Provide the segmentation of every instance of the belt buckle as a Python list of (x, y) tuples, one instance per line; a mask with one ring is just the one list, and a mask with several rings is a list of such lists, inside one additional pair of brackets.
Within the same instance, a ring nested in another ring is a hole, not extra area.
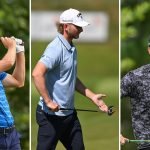
[(4, 128), (4, 135), (7, 135), (8, 133), (6, 131), (7, 128)]
[(4, 128), (4, 135), (7, 135), (8, 134), (10, 129), (12, 128), (8, 127), (6, 128)]
[(4, 128), (4, 135), (5, 135), (9, 134), (14, 126), (10, 127)]

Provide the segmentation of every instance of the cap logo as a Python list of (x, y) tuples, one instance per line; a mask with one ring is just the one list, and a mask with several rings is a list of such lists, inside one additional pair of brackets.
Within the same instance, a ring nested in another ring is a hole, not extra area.
[(76, 16), (79, 18), (83, 19), (82, 14), (80, 13)]

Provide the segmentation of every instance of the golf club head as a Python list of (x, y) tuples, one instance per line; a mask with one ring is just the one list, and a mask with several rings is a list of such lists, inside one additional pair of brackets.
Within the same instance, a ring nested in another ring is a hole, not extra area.
[(108, 116), (111, 116), (115, 111), (113, 109), (114, 106), (109, 106), (108, 109), (108, 114), (107, 112)]

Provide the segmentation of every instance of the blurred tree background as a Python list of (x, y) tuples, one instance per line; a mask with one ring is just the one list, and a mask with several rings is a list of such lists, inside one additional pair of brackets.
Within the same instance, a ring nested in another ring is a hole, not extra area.
[[(26, 67), (26, 78), (25, 85), (23, 88), (17, 89), (10, 89), (7, 91), (7, 95), (11, 110), (15, 120), (15, 124), (17, 129), (21, 134), (22, 135), (21, 142), (21, 146), (23, 150), (28, 150), (29, 148), (29, 1), (27, 0), (4, 0), (0, 1), (0, 36), (6, 36), (11, 37), (9, 36), (14, 36), (17, 38), (22, 38), (25, 43), (25, 47)], [(0, 57), (1, 57), (6, 53), (6, 49), (0, 43), (0, 53), (1, 53)], [(8, 72), (10, 73), (14, 70), (12, 69)]]
[[(121, 76), (124, 76), (127, 72), (145, 64), (148, 64), (150, 60), (149, 61), (150, 57), (147, 52), (148, 44), (148, 38), (150, 38), (150, 1), (148, 0), (121, 0)], [(121, 125), (123, 135), (130, 139), (133, 139), (133, 132), (131, 124), (130, 107), (130, 103), (129, 99), (127, 99), (122, 101), (121, 106), (121, 121), (122, 127)], [(136, 145), (134, 144), (127, 144), (123, 146), (122, 145), (122, 150), (132, 150), (136, 149)]]

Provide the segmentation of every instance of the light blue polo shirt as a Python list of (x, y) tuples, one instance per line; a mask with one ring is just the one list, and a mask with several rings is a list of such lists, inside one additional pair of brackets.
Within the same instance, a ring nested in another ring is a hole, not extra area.
[[(47, 47), (44, 53), (39, 61), (43, 63), (47, 68), (48, 70), (45, 76), (46, 80), (46, 86), (48, 90), (50, 96), (52, 100), (56, 102), (61, 108), (74, 108), (74, 96), (76, 80), (77, 72), (77, 53), (76, 48), (72, 45), (69, 44), (67, 40), (62, 36), (64, 35), (59, 34)], [(40, 97), (39, 105), (42, 106), (43, 110), (47, 113), (54, 115), (62, 116), (66, 116), (74, 112), (72, 111), (63, 111), (53, 112), (48, 109), (42, 97)]]
[(0, 72), (0, 127), (10, 127), (14, 124), (14, 120), (12, 114), (11, 114), (9, 106), (6, 95), (5, 96), (5, 92), (2, 82), (2, 80), (8, 75), (4, 72)]

